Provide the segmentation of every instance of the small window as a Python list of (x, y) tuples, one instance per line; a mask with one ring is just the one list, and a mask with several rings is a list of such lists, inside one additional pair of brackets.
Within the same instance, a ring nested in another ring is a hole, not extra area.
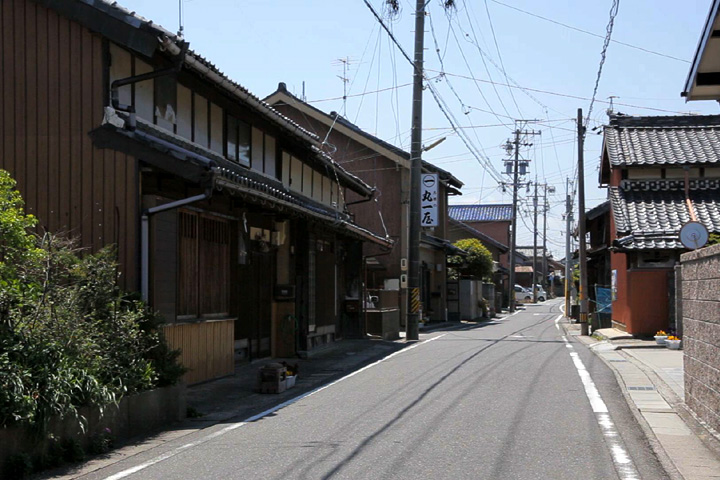
[(231, 160), (242, 164), (246, 166), (250, 166), (251, 136), (251, 129), (250, 125), (236, 118), (231, 115), (227, 115), (226, 126), (227, 124), (226, 141), (226, 157)]

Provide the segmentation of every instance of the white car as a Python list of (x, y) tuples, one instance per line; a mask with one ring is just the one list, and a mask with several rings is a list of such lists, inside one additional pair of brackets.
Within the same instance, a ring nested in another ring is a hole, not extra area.
[[(533, 292), (531, 288), (525, 288), (520, 285), (516, 284), (515, 287), (515, 302), (524, 302), (528, 303), (533, 301)], [(547, 294), (540, 284), (536, 285), (537, 291), (537, 297), (538, 301), (543, 302), (547, 299)]]
[(515, 302), (532, 302), (532, 291), (526, 288), (521, 286), (522, 285), (515, 284), (514, 288), (515, 292)]
[[(540, 284), (536, 284), (537, 292), (537, 297), (538, 301), (543, 302), (548, 298), (546, 292)], [(530, 291), (532, 297), (532, 292), (530, 289)]]

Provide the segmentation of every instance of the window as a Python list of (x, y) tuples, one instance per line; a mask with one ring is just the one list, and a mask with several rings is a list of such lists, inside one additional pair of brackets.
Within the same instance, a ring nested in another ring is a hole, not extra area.
[(242, 121), (231, 115), (227, 115), (226, 122), (227, 127), (226, 138), (226, 149), (225, 156), (229, 159), (249, 167), (250, 166), (251, 140), (251, 129), (250, 125)]
[(210, 216), (188, 211), (180, 211), (179, 216), (179, 266), (177, 315), (181, 319), (208, 317), (226, 317), (229, 313), (230, 253), (230, 226), (228, 221)]

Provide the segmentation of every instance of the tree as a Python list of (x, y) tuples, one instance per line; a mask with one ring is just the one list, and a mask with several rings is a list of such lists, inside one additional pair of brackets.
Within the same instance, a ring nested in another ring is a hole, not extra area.
[(493, 260), (490, 251), (477, 239), (470, 238), (466, 239), (462, 239), (454, 243), (455, 246), (467, 252), (467, 256), (456, 255), (449, 258), (448, 261), (454, 267), (451, 267), (454, 272), (455, 276), (470, 276), (482, 279), (490, 279), (493, 271)]

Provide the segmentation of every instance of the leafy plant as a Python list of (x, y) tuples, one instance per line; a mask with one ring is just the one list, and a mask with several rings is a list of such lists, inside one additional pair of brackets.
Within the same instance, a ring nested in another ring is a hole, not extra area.
[(454, 243), (455, 246), (467, 252), (467, 256), (457, 255), (449, 257), (448, 262), (450, 266), (450, 276), (456, 278), (460, 276), (471, 276), (480, 279), (488, 279), (492, 276), (493, 266), (492, 253), (477, 239), (472, 239), (461, 239)]
[(27, 478), (33, 472), (33, 463), (30, 455), (23, 453), (17, 453), (19, 454), (14, 454), (8, 457), (3, 468), (3, 472), (6, 478), (19, 479)]
[(95, 434), (90, 438), (89, 453), (96, 455), (103, 454), (108, 452), (114, 447), (115, 438), (110, 428), (104, 428), (103, 430)]
[[(118, 401), (125, 394), (176, 383), (187, 370), (177, 362), (179, 352), (169, 349), (160, 332), (161, 319), (135, 296), (123, 293), (118, 286), (117, 250), (111, 246), (92, 254), (78, 250), (72, 240), (47, 233), (40, 237), (31, 234), (36, 220), (22, 211), (23, 203), (13, 181), (6, 172), (0, 170), (0, 320), (0, 426), (19, 424), (31, 426), (41, 439), (52, 416), (77, 418), (81, 427), (85, 425), (77, 410), (83, 406), (103, 407)], [(66, 439), (71, 457), (78, 458), (82, 456), (76, 445)]]

